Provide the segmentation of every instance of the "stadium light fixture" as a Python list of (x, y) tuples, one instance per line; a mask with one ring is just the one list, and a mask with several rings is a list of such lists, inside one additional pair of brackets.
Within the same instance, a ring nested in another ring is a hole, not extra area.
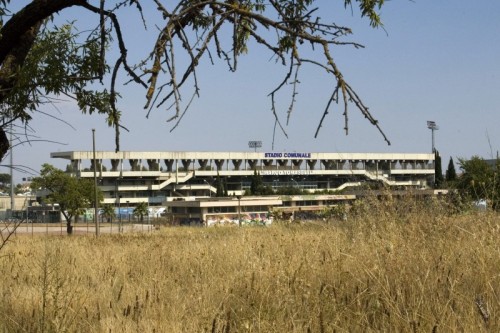
[(435, 146), (434, 131), (439, 130), (439, 126), (434, 122), (436, 121), (427, 121), (427, 126), (429, 130), (430, 128), (432, 135), (432, 152), (435, 153)]
[(249, 141), (248, 144), (249, 148), (254, 148), (254, 152), (256, 152), (257, 148), (261, 148), (262, 146), (262, 141)]

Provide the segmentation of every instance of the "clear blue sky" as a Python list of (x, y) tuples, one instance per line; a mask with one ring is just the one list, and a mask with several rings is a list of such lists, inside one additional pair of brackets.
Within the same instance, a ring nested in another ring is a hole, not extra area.
[[(288, 139), (280, 133), (276, 136), (274, 151), (329, 152), (431, 152), (431, 133), (426, 124), (427, 119), (435, 121), (441, 128), (435, 133), (436, 147), (443, 156), (443, 169), (447, 166), (449, 157), (456, 158), (477, 155), (487, 158), (495, 157), (500, 147), (500, 0), (442, 0), (388, 1), (380, 12), (386, 29), (371, 29), (367, 20), (343, 10), (342, 1), (321, 0), (317, 2), (322, 8), (321, 17), (332, 17), (331, 21), (352, 27), (354, 35), (349, 39), (367, 46), (363, 50), (344, 46), (333, 53), (345, 77), (371, 111), (392, 143), (389, 147), (378, 132), (351, 105), (349, 136), (344, 134), (340, 107), (335, 107), (327, 118), (317, 139), (313, 136), (335, 82), (322, 71), (309, 66), (303, 66), (296, 107), (287, 129)], [(123, 112), (123, 123), (131, 132), (121, 131), (121, 151), (249, 151), (248, 140), (263, 140), (263, 151), (271, 151), (274, 120), (270, 110), (271, 102), (267, 95), (281, 81), (286, 69), (270, 60), (270, 52), (254, 45), (246, 56), (240, 57), (238, 73), (230, 73), (220, 60), (213, 66), (204, 61), (198, 72), (201, 97), (195, 101), (177, 129), (170, 133), (173, 124), (165, 122), (173, 113), (164, 109), (155, 110), (149, 119), (145, 118), (143, 90), (137, 86), (123, 89), (119, 107)], [(114, 150), (114, 130), (105, 125), (104, 117), (81, 115), (76, 105), (68, 101), (57, 104), (58, 110), (50, 107), (44, 110), (70, 123), (71, 127), (46, 116), (36, 115), (32, 125), (38, 137), (61, 143), (35, 142), (16, 147), (13, 162), (38, 170), (43, 163), (50, 163), (64, 169), (66, 161), (50, 159), (50, 151), (92, 150), (92, 128), (96, 129), (96, 150)], [(149, 50), (153, 39), (142, 33), (139, 18), (131, 12), (123, 26), (134, 33), (126, 39), (132, 58)], [(284, 123), (290, 95), (285, 92), (279, 95), (280, 114)], [(74, 12), (67, 12), (60, 17), (69, 20), (75, 19)], [(27, 175), (16, 172), (15, 182)], [(188, 99), (189, 91), (183, 98)]]

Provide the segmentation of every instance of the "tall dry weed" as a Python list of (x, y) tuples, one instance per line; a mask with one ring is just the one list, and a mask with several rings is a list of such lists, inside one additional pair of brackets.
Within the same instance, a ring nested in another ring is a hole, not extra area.
[(46, 238), (17, 237), (4, 251), (0, 260), (1, 285), (0, 330), (11, 332), (282, 332), (362, 332), (389, 331), (428, 332), (432, 331), (491, 332), (500, 330), (500, 217), (495, 213), (452, 215), (440, 210), (438, 203), (390, 198), (373, 198), (350, 211), (347, 220), (334, 220), (324, 223), (286, 224), (263, 228), (165, 228), (156, 233), (144, 234), (101, 235), (99, 239), (88, 237), (64, 237)]

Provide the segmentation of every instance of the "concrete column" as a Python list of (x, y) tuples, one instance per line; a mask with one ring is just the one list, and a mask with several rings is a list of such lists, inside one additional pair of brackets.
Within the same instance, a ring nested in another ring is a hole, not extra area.
[(288, 164), (288, 160), (279, 159), (281, 160), (277, 160), (278, 165), (281, 167), (283, 167), (287, 165)]
[(132, 171), (140, 171), (140, 169), (139, 160), (137, 159), (129, 159), (129, 161)]
[(273, 162), (273, 160), (263, 160), (264, 165), (267, 167), (272, 166)]
[(191, 164), (192, 160), (182, 159), (184, 160), (181, 160), (183, 167), (186, 170), (184, 171), (189, 171), (189, 168)]
[(333, 165), (334, 161), (330, 160), (321, 160), (321, 162), (325, 168), (325, 170), (331, 170), (333, 169)]
[(315, 168), (315, 166), (317, 162), (317, 160), (307, 160), (307, 164), (309, 168), (309, 170), (314, 170)]
[(257, 164), (257, 160), (247, 160), (248, 164), (252, 170), (255, 169), (256, 169)]
[(147, 163), (148, 165), (149, 171), (154, 171), (159, 170), (159, 164), (157, 160), (155, 159), (147, 159)]
[(207, 165), (208, 161), (207, 159), (199, 159), (198, 162), (200, 166), (201, 171), (202, 170), (205, 170)]
[(173, 166), (174, 160), (170, 160), (172, 159), (168, 160), (164, 160), (165, 166), (166, 164), (167, 172), (172, 172), (173, 170)]
[(292, 163), (294, 167), (294, 169), (300, 169), (301, 163), (302, 165), (303, 160), (292, 160)]
[(234, 170), (240, 170), (240, 165), (241, 167), (242, 160), (232, 160), (233, 166), (234, 166)]
[(81, 171), (79, 169), (79, 160), (71, 160), (70, 164), (73, 172)]
[(118, 171), (118, 168), (120, 160), (116, 159), (112, 159), (111, 162), (111, 171)]
[(221, 170), (224, 164), (224, 160), (222, 159), (217, 159), (219, 160), (214, 160), (215, 165), (216, 163), (217, 170)]

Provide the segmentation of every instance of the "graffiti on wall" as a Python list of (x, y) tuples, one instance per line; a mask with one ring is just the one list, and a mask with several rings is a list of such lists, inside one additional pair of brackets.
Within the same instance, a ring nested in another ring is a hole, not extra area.
[[(268, 225), (272, 223), (272, 218), (266, 213), (242, 213), (240, 216), (242, 225)], [(238, 225), (239, 223), (238, 214), (217, 214), (213, 215), (207, 215), (207, 226), (224, 225)]]

